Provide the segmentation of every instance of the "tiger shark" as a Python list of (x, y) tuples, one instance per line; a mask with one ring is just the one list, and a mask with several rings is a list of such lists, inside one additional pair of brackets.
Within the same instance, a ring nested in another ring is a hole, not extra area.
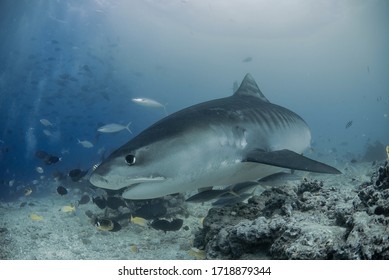
[(310, 146), (311, 136), (310, 129), (304, 120), (294, 112), (275, 104), (270, 103), (261, 91), (251, 75), (247, 74), (239, 87), (232, 96), (208, 101), (191, 106), (174, 113), (153, 124), (110, 155), (91, 173), (90, 181), (94, 186), (105, 189), (122, 191), (122, 197), (126, 199), (151, 199), (175, 193), (181, 193), (206, 187), (230, 185), (259, 179), (287, 169), (333, 174), (340, 174), (339, 170), (326, 164), (305, 157), (301, 154)]

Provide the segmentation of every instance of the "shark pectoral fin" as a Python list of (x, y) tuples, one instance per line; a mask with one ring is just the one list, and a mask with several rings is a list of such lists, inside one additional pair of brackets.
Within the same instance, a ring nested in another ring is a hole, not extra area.
[(281, 150), (268, 152), (261, 150), (253, 150), (249, 152), (244, 162), (255, 162), (285, 168), (305, 171), (321, 173), (336, 174), (342, 174), (339, 170), (335, 168), (320, 162), (313, 160), (287, 149)]

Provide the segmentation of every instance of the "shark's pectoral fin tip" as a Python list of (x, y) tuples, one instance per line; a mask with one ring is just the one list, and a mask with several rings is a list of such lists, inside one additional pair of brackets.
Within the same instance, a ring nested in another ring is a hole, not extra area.
[(251, 162), (255, 162), (274, 166), (296, 170), (299, 170), (312, 172), (332, 174), (342, 174), (339, 170), (333, 167), (328, 165), (308, 158), (304, 156), (289, 150), (285, 149), (276, 151), (266, 152), (262, 150), (254, 150), (250, 151), (244, 161)]

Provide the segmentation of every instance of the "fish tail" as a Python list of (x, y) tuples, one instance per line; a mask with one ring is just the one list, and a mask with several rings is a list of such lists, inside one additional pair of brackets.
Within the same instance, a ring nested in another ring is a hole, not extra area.
[(166, 107), (166, 103), (163, 107), (165, 115), (167, 116), (168, 115), (167, 112)]
[(132, 131), (130, 130), (130, 126), (132, 122), (129, 122), (126, 127), (126, 128), (132, 135)]

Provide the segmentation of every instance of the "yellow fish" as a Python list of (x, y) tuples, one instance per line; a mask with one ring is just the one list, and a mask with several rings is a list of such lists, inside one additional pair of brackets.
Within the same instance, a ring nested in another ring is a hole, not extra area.
[(62, 212), (67, 213), (71, 213), (76, 211), (76, 209), (74, 205), (66, 205), (68, 206), (63, 206), (61, 209)]
[(387, 147), (386, 145), (386, 150), (388, 158), (389, 160), (389, 144)]
[(135, 245), (131, 245), (130, 247), (130, 251), (134, 253), (138, 253), (139, 251), (138, 247)]
[(30, 219), (34, 221), (39, 221), (43, 220), (43, 216), (38, 215), (34, 213), (33, 213), (29, 215)]
[(130, 221), (131, 223), (136, 224), (140, 226), (145, 227), (147, 224), (147, 220), (143, 218), (139, 217), (133, 217), (131, 214)]

